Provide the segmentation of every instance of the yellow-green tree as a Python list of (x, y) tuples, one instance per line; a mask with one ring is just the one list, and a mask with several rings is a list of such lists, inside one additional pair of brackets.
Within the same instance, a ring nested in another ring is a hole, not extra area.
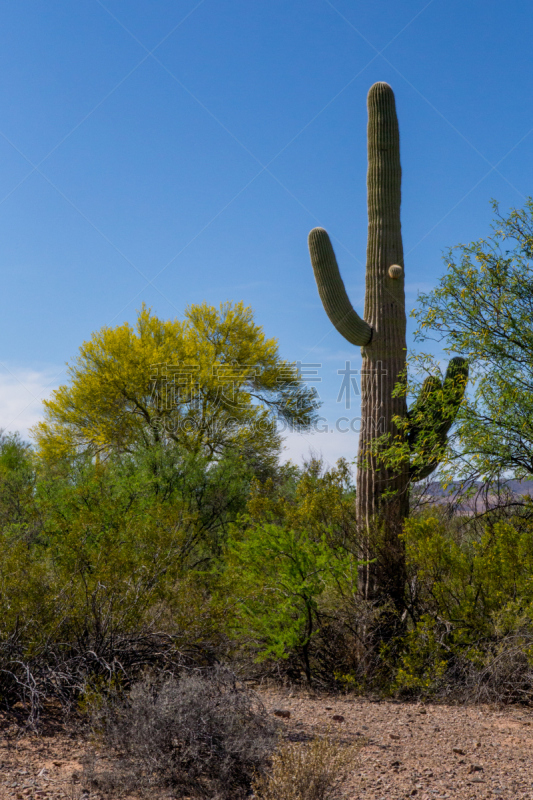
[(45, 403), (45, 419), (32, 429), (38, 451), (43, 459), (54, 461), (75, 452), (86, 452), (104, 458), (110, 455), (131, 452), (140, 447), (174, 443), (193, 453), (213, 458), (235, 451), (250, 461), (266, 462), (277, 455), (281, 443), (275, 420), (280, 416), (298, 429), (311, 425), (317, 406), (314, 392), (302, 383), (295, 364), (281, 359), (276, 339), (267, 339), (261, 327), (254, 322), (252, 310), (241, 303), (227, 303), (217, 308), (205, 304), (188, 306), (183, 320), (162, 321), (143, 305), (134, 328), (127, 322), (114, 328), (103, 327), (81, 346), (75, 362), (69, 366), (69, 384), (60, 386)]

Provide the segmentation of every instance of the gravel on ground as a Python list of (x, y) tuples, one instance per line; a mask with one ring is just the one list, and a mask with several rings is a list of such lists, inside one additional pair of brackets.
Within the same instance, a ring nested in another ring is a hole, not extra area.
[[(439, 800), (443, 798), (466, 800), (533, 800), (533, 709), (518, 707), (465, 706), (370, 700), (353, 696), (314, 694), (301, 690), (262, 689), (259, 693), (269, 713), (276, 716), (289, 739), (304, 742), (327, 732), (344, 743), (362, 742), (361, 750), (344, 790), (345, 800)], [(57, 723), (46, 727), (40, 735), (20, 733), (20, 726), (11, 715), (0, 718), (0, 800), (99, 800), (99, 795), (83, 784), (83, 758), (92, 745)], [(110, 753), (100, 752), (100, 759), (110, 760)]]

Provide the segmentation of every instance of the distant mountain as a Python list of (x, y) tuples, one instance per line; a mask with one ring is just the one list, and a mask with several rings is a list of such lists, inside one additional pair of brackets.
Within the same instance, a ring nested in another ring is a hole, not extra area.
[(517, 502), (525, 496), (533, 497), (533, 480), (520, 480), (510, 479), (494, 484), (484, 484), (480, 482), (475, 482), (469, 486), (468, 496), (464, 497), (463, 486), (460, 482), (453, 482), (445, 488), (437, 481), (430, 482), (416, 488), (414, 497), (425, 503), (441, 505), (455, 505), (455, 513), (460, 514), (472, 515), (510, 502)]

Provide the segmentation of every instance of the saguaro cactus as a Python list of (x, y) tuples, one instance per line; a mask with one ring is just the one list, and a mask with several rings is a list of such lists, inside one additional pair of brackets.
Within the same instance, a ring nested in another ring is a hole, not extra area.
[[(368, 234), (364, 320), (354, 310), (347, 295), (328, 234), (323, 228), (315, 228), (309, 235), (309, 250), (319, 293), (328, 316), (339, 332), (351, 343), (361, 347), (363, 357), (361, 375), (361, 426), (359, 440), (356, 501), (362, 559), (376, 561), (361, 568), (359, 579), (360, 593), (365, 599), (375, 603), (391, 599), (399, 611), (402, 607), (405, 579), (405, 558), (399, 534), (409, 506), (408, 488), (411, 480), (418, 480), (436, 469), (435, 448), (432, 449), (432, 462), (413, 472), (408, 462), (392, 469), (375, 453), (375, 440), (385, 434), (399, 435), (392, 417), (409, 418), (403, 394), (393, 395), (394, 388), (406, 371), (406, 327), (403, 250), (400, 217), (401, 191), (401, 173), (398, 124), (393, 91), (387, 83), (379, 82), (372, 86), (368, 95)], [(431, 384), (425, 383), (414, 416), (413, 432), (409, 439), (409, 446), (418, 449), (427, 429), (426, 416), (437, 426), (440, 440), (444, 439), (453, 419), (448, 405), (443, 418), (437, 418), (437, 409), (443, 406), (443, 389), (437, 378)], [(457, 359), (452, 375), (447, 377), (453, 382), (464, 367), (463, 359)]]

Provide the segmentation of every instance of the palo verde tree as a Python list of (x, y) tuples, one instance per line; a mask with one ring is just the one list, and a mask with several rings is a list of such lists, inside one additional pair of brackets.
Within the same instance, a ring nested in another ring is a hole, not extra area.
[(81, 346), (77, 359), (69, 368), (70, 383), (59, 387), (44, 404), (45, 419), (32, 429), (39, 453), (47, 462), (53, 462), (70, 453), (89, 453), (103, 460), (111, 454), (132, 453), (138, 449), (174, 444), (209, 461), (234, 452), (259, 471), (276, 460), (281, 439), (275, 425), (278, 415), (297, 428), (304, 428), (312, 422), (317, 406), (314, 393), (302, 383), (295, 365), (280, 357), (276, 340), (266, 338), (262, 328), (254, 322), (251, 308), (227, 302), (216, 308), (204, 304), (187, 307), (184, 320), (161, 321), (143, 305), (134, 328), (127, 323), (113, 328), (102, 328)]
[[(328, 234), (323, 228), (316, 228), (309, 234), (309, 250), (319, 293), (328, 316), (336, 328), (350, 343), (361, 347), (363, 359), (361, 377), (361, 428), (359, 441), (356, 502), (362, 559), (366, 562), (360, 572), (360, 593), (365, 600), (375, 603), (391, 600), (399, 611), (402, 607), (405, 581), (405, 557), (399, 536), (409, 509), (408, 488), (411, 482), (429, 474), (437, 465), (437, 443), (445, 436), (457, 407), (443, 402), (447, 395), (437, 378), (425, 384), (413, 413), (416, 420), (409, 441), (396, 421), (408, 419), (405, 393), (394, 388), (406, 378), (406, 323), (404, 281), (404, 262), (400, 220), (401, 176), (398, 123), (393, 92), (388, 84), (379, 81), (371, 87), (368, 96), (368, 234), (364, 320), (354, 310), (347, 295)], [(402, 459), (391, 465), (381, 456), (375, 445), (384, 438), (404, 440), (414, 455), (421, 447), (428, 455), (421, 467), (420, 458), (412, 471), (409, 462)], [(464, 387), (465, 369), (463, 359), (454, 359), (445, 380)], [(375, 533), (378, 528), (381, 532), (381, 544), (377, 553)], [(427, 447), (428, 429), (432, 445)], [(460, 398), (461, 392), (454, 392), (454, 399)]]
[(479, 479), (487, 484), (501, 477), (525, 478), (533, 475), (533, 198), (529, 198), (522, 209), (511, 209), (507, 216), (500, 215), (496, 202), (492, 236), (453, 248), (447, 255), (447, 271), (433, 292), (420, 296), (417, 308), (413, 313), (418, 323), (417, 339), (421, 340), (434, 339), (445, 342), (447, 351), (465, 353), (473, 367), (474, 390), (463, 405), (458, 416), (454, 446), (450, 453), (449, 472), (466, 480)]

